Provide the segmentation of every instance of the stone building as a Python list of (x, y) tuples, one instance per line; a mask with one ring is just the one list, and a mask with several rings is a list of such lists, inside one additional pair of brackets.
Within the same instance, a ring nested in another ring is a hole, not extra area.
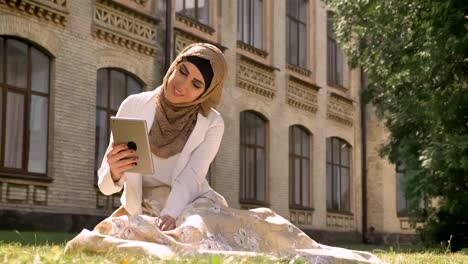
[(224, 51), (229, 67), (229, 77), (225, 84), (222, 101), (218, 108), (225, 121), (225, 132), (220, 150), (207, 176), (214, 189), (224, 195), (232, 207), (247, 209), (262, 206), (271, 208), (321, 242), (370, 239), (375, 242), (402, 243), (413, 234), (404, 215), (405, 203), (403, 192), (397, 190), (399, 180), (405, 173), (377, 155), (378, 146), (386, 139), (386, 132), (369, 107), (362, 110), (359, 95), (366, 82), (359, 69), (350, 69), (332, 31), (333, 16), (319, 0), (244, 0), (232, 1), (210, 0), (101, 0), (89, 1), (49, 0), (0, 0), (0, 143), (0, 228), (55, 230), (75, 232), (93, 225), (120, 205), (118, 194), (108, 197), (100, 194), (96, 186), (96, 169), (106, 148), (109, 134), (109, 117), (115, 114), (119, 104), (129, 94), (152, 89), (158, 86), (169, 63), (182, 48), (193, 42), (210, 42)]

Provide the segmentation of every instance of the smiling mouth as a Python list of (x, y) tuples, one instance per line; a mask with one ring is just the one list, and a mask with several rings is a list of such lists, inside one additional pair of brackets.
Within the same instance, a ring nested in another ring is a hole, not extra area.
[(173, 87), (173, 91), (174, 95), (179, 96), (183, 96), (183, 94), (178, 91), (175, 87)]

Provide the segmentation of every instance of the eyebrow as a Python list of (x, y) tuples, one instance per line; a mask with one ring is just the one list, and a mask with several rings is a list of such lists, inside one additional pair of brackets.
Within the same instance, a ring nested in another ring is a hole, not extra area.
[[(194, 81), (198, 82), (201, 86), (205, 86), (204, 82), (199, 80), (195, 78), (194, 77)], [(183, 67), (184, 70), (190, 74), (190, 72), (184, 64), (182, 62), (181, 67)]]

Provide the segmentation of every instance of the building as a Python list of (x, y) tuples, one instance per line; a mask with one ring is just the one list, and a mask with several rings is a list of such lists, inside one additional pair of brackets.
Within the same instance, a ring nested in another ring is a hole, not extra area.
[(333, 15), (319, 0), (246, 0), (232, 1), (210, 0), (107, 0), (85, 1), (51, 0), (0, 0), (0, 105), (2, 109), (0, 137), (1, 142), (0, 167), (0, 228), (38, 228), (45, 230), (79, 231), (85, 226), (89, 228), (120, 205), (119, 195), (104, 196), (97, 190), (95, 173), (107, 144), (109, 117), (115, 113), (121, 101), (129, 94), (152, 89), (159, 85), (169, 62), (186, 45), (196, 42), (209, 42), (223, 49), (229, 66), (229, 76), (224, 89), (222, 103), (218, 108), (225, 121), (225, 133), (220, 150), (207, 176), (214, 188), (226, 197), (230, 206), (238, 208), (269, 207), (300, 227), (320, 242), (368, 239), (375, 242), (396, 243), (407, 242), (413, 233), (404, 214), (405, 202), (403, 193), (397, 191), (397, 178), (405, 174), (396, 172), (395, 166), (377, 156), (377, 149), (386, 137), (386, 132), (369, 107), (361, 111), (359, 94), (365, 80), (358, 69), (350, 69), (332, 31)]

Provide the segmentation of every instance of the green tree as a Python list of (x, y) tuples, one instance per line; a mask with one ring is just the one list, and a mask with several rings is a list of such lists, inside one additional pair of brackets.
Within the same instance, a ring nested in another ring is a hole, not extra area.
[[(449, 240), (452, 234), (451, 249), (458, 250), (468, 235), (468, 67), (468, 1), (464, 0), (323, 0), (330, 10), (334, 12), (335, 21), (334, 25), (338, 40), (348, 56), (353, 67), (361, 66), (369, 78), (368, 86), (362, 93), (363, 103), (372, 103), (390, 133), (388, 143), (382, 148), (381, 153), (395, 163), (399, 159), (404, 160), (406, 166), (405, 189), (409, 200), (410, 216), (413, 223), (424, 222), (423, 227), (418, 230), (425, 243), (438, 243)], [(421, 200), (427, 201), (426, 206), (420, 207)], [(429, 202), (436, 200), (437, 204)]]

